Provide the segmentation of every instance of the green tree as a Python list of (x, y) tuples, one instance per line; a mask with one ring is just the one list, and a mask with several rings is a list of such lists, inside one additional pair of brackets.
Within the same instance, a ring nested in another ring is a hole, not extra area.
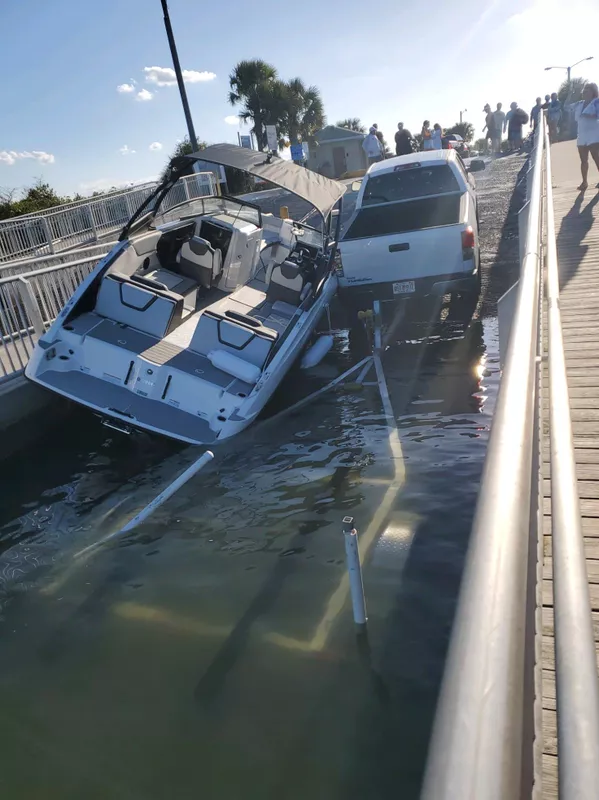
[(582, 98), (582, 92), (587, 82), (587, 78), (575, 77), (568, 82), (568, 80), (563, 81), (558, 90), (558, 99), (562, 105), (566, 105), (580, 101)]
[[(251, 177), (241, 170), (225, 167), (225, 175), (229, 194), (235, 194), (249, 192), (254, 190), (254, 185)], [(169, 165), (172, 159), (179, 156), (188, 155), (194, 151), (188, 136), (178, 142), (164, 167), (159, 180), (164, 180)], [(204, 141), (198, 141), (198, 149), (201, 151), (209, 145)]]
[[(160, 176), (160, 180), (164, 180), (169, 166), (172, 159), (179, 156), (188, 155), (192, 153), (194, 149), (188, 136), (186, 136), (177, 143), (162, 171)], [(207, 143), (204, 141), (198, 141), (198, 149), (201, 150), (207, 148)]]
[(320, 92), (316, 86), (306, 87), (300, 78), (295, 78), (286, 83), (286, 95), (287, 107), (286, 112), (287, 134), (292, 142), (309, 141), (316, 131), (320, 130), (325, 124), (324, 108)]
[(268, 120), (272, 119), (272, 106), (274, 97), (281, 93), (281, 87), (274, 85), (278, 78), (275, 67), (260, 59), (241, 60), (234, 68), (229, 77), (230, 92), (228, 98), (231, 106), (242, 106), (238, 116), (244, 121), (252, 121), (252, 130), (258, 143), (259, 149), (264, 149), (266, 143), (265, 124), (274, 124)]
[(485, 151), (487, 148), (487, 140), (484, 138), (478, 138), (474, 143), (473, 147), (481, 152)]
[(6, 219), (21, 215), (30, 214), (34, 212), (47, 209), (70, 202), (70, 197), (60, 197), (51, 186), (40, 178), (28, 189), (20, 199), (16, 199), (16, 189), (0, 191), (0, 219)]
[(445, 134), (459, 134), (467, 142), (471, 142), (474, 137), (475, 129), (473, 124), (465, 121), (460, 123), (456, 123), (451, 127), (445, 130)]
[(359, 118), (355, 117), (356, 118), (348, 118), (339, 121), (335, 124), (339, 127), (346, 128), (352, 131), (366, 134), (366, 127), (364, 126)]

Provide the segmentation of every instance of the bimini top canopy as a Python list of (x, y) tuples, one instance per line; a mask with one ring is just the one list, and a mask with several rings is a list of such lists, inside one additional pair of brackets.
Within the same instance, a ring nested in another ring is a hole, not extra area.
[(344, 185), (286, 160), (261, 152), (254, 151), (225, 143), (210, 146), (191, 155), (190, 158), (239, 169), (285, 189), (306, 201), (316, 208), (325, 219), (346, 190)]

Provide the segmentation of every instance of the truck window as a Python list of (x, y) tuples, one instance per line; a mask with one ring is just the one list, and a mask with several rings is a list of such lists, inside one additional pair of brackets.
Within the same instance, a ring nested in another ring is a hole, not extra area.
[(343, 237), (343, 241), (383, 236), (455, 224), (460, 222), (460, 193), (453, 193), (442, 197), (420, 198), (412, 201), (392, 203), (382, 206), (362, 207), (357, 213)]
[(423, 167), (419, 165), (409, 168), (404, 167), (379, 175), (375, 174), (368, 179), (362, 201), (362, 206), (379, 204), (461, 191), (456, 177), (448, 164)]

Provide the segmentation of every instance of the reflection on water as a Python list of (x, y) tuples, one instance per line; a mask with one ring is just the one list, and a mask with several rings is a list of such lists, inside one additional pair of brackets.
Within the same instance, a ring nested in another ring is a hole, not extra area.
[[(72, 415), (67, 426), (1, 469), (2, 486), (9, 487), (0, 515), (0, 567), (5, 644), (0, 655), (0, 697), (5, 798), (261, 798), (407, 798), (416, 797), (499, 379), (495, 320), (474, 321), (464, 335), (442, 325), (437, 340), (396, 345), (384, 357), (392, 406), (398, 421), (402, 462), (400, 481), (377, 388), (331, 393), (272, 426), (258, 427), (217, 451), (216, 460), (131, 537), (79, 560), (72, 555), (116, 528), (190, 460), (190, 450), (149, 438), (115, 439), (84, 413)], [(369, 642), (356, 642), (349, 607), (340, 521), (347, 513), (355, 517), (361, 538), (369, 619)], [(349, 362), (344, 339), (308, 380), (302, 374), (291, 376), (270, 411), (330, 379)], [(50, 471), (39, 459), (41, 453), (53, 459)]]

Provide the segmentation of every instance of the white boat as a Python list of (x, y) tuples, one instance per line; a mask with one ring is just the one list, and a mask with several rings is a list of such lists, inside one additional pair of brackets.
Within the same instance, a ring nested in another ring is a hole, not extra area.
[[(139, 428), (194, 444), (210, 444), (235, 435), (252, 423), (305, 347), (338, 285), (333, 266), (337, 244), (342, 198), (346, 186), (284, 160), (223, 143), (172, 161), (166, 178), (126, 225), (116, 245), (79, 287), (47, 332), (39, 339), (25, 372), (29, 379), (98, 413), (106, 424), (126, 432)], [(191, 199), (163, 212), (161, 204), (180, 178), (193, 172), (198, 160), (240, 169), (282, 188), (309, 202), (317, 213), (321, 229), (262, 213), (259, 207), (239, 197), (216, 196)]]

